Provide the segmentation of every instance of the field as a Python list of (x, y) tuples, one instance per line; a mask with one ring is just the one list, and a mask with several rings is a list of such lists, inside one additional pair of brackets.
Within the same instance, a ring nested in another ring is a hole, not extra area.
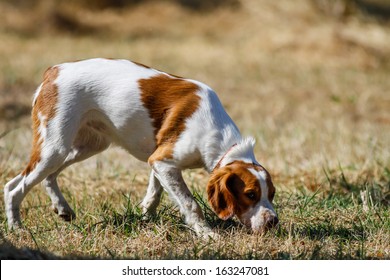
[(202, 170), (184, 171), (185, 180), (204, 210), (207, 220), (223, 237), (218, 240), (206, 241), (196, 236), (184, 223), (182, 217), (165, 194), (155, 218), (144, 221), (138, 205), (145, 194), (150, 168), (116, 147), (65, 170), (59, 177), (60, 188), (78, 217), (70, 223), (62, 221), (50, 209), (50, 201), (43, 187), (37, 186), (28, 194), (22, 205), (22, 218), (26, 229), (14, 232), (8, 229), (4, 211), (3, 192), (0, 193), (0, 258), (201, 259), (390, 259), (390, 24), (354, 11), (343, 16), (323, 12), (309, 0), (290, 1), (242, 0), (208, 10), (185, 7), (173, 1), (148, 1), (119, 8), (91, 9), (76, 5), (76, 1), (41, 1), (35, 6), (17, 6), (8, 1), (0, 1), (0, 55), (0, 186), (4, 185), (21, 171), (27, 163), (31, 142), (30, 115), (32, 96), (46, 68), (57, 63), (95, 57), (126, 58), (175, 74), (199, 80), (211, 86), (218, 94), (227, 111), (244, 135), (253, 135), (257, 141), (255, 152), (258, 160), (271, 172), (276, 188), (275, 207), (280, 219), (280, 227), (264, 235), (251, 234), (235, 220), (223, 222), (209, 208), (205, 195), (208, 174)]

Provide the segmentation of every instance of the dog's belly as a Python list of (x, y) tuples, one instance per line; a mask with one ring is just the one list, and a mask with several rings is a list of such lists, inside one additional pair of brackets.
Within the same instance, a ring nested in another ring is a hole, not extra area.
[(124, 121), (115, 120), (116, 116), (114, 116), (108, 112), (103, 112), (95, 110), (92, 110), (84, 115), (82, 123), (81, 129), (87, 128), (102, 137), (106, 138), (112, 143), (121, 147), (138, 159), (146, 162), (156, 148), (156, 144), (153, 126), (146, 112), (139, 112), (128, 114), (128, 118)]
[(132, 155), (138, 159), (142, 161), (147, 162), (147, 161), (151, 154), (155, 151), (156, 147), (155, 137), (151, 126), (149, 127), (146, 125), (141, 127), (136, 124), (128, 124), (131, 126), (131, 130), (126, 128), (126, 131), (117, 133), (119, 134), (115, 142), (117, 144), (126, 150)]
[(115, 125), (114, 125), (112, 133), (113, 142), (128, 151), (132, 155), (138, 159), (146, 162), (150, 156), (156, 149), (155, 133), (154, 132), (155, 129), (152, 124), (152, 120), (150, 119), (149, 114), (145, 108), (138, 106), (133, 106), (139, 101), (135, 101), (132, 105), (128, 104), (128, 109), (124, 110), (123, 114), (117, 114), (114, 116), (110, 115), (110, 118)]

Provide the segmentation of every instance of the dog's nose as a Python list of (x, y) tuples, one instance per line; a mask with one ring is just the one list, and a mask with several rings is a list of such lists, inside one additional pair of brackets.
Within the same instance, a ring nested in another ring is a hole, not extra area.
[(275, 216), (269, 216), (266, 221), (264, 227), (268, 230), (276, 226), (279, 222), (278, 218)]

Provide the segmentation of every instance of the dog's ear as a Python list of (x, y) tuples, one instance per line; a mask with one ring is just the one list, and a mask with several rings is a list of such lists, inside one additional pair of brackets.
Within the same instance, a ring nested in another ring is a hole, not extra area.
[(233, 192), (232, 191), (237, 180), (238, 176), (235, 174), (230, 172), (229, 168), (222, 168), (222, 170), (217, 170), (210, 178), (209, 182), (207, 186), (207, 190), (208, 200), (214, 211), (220, 219), (226, 220), (230, 218), (235, 214), (237, 206), (237, 202)]

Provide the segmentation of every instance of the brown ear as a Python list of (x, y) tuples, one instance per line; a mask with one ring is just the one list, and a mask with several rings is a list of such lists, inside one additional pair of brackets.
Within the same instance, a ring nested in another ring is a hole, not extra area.
[(208, 183), (207, 190), (208, 199), (214, 211), (220, 219), (226, 220), (230, 218), (235, 214), (236, 204), (236, 200), (234, 196), (230, 190), (229, 185), (234, 179), (236, 175), (229, 172), (225, 170), (217, 170), (215, 174), (213, 174)]

